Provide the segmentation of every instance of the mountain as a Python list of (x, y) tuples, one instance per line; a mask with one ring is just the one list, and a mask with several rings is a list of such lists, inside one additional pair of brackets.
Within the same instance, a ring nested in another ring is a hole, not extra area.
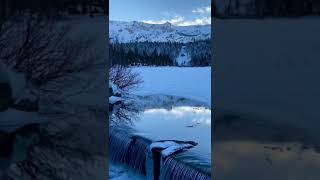
[(211, 36), (211, 29), (210, 25), (185, 26), (174, 26), (168, 22), (163, 24), (149, 24), (135, 21), (131, 22), (117, 21), (109, 21), (109, 32), (110, 42), (130, 43), (131, 42), (174, 42), (185, 43), (209, 39)]

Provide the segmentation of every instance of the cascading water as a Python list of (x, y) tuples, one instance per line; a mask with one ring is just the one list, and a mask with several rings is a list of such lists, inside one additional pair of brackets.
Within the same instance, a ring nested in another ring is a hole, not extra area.
[[(113, 173), (110, 177), (126, 177), (130, 179), (131, 175), (138, 174), (141, 178), (151, 180), (207, 180), (211, 179), (211, 173), (207, 170), (210, 165), (206, 160), (210, 156), (207, 156), (208, 149), (205, 143), (209, 134), (209, 127), (205, 124), (201, 124), (201, 122), (193, 122), (193, 119), (208, 119), (210, 113), (208, 109), (189, 106), (179, 106), (175, 108), (160, 108), (172, 105), (162, 99), (168, 99), (168, 101), (181, 102), (179, 99), (161, 97), (161, 103), (160, 107), (154, 108), (147, 107), (143, 107), (144, 111), (139, 116), (139, 121), (134, 121), (134, 124), (118, 123), (111, 124), (109, 131), (109, 157), (111, 164), (125, 168), (118, 171), (116, 170), (108, 171)], [(163, 129), (172, 126), (176, 128), (174, 132), (163, 131)], [(182, 114), (178, 117), (182, 121), (170, 121), (177, 118), (176, 113)], [(189, 134), (191, 130), (194, 131), (194, 136)], [(151, 102), (159, 101), (151, 98)], [(131, 115), (128, 116), (132, 119)]]
[(128, 165), (128, 166), (141, 174), (146, 175), (147, 175), (146, 164), (147, 156), (149, 148), (151, 141), (142, 137), (138, 136), (128, 135), (130, 134), (126, 133), (118, 130), (111, 130), (109, 134), (109, 147), (110, 151), (109, 151), (111, 161)]
[(129, 146), (128, 149), (127, 157), (126, 157), (128, 165), (139, 172), (140, 173), (144, 175), (148, 174), (147, 173), (146, 165), (147, 155), (149, 148), (150, 143), (151, 145), (151, 141), (147, 139), (137, 136), (133, 136)]
[(126, 163), (126, 155), (128, 152), (128, 150), (131, 140), (130, 136), (126, 133), (121, 132), (117, 132), (117, 130), (111, 130), (110, 128), (109, 137), (109, 156), (111, 161), (119, 163)]
[(114, 162), (124, 164), (139, 173), (146, 176), (146, 179), (159, 180), (208, 180), (211, 178), (210, 174), (204, 173), (197, 169), (193, 168), (178, 160), (174, 156), (170, 156), (165, 158), (161, 157), (161, 150), (150, 151), (150, 146), (152, 141), (143, 137), (135, 135), (131, 135), (125, 132), (118, 129), (114, 129), (109, 131), (109, 138), (110, 160)]
[(161, 168), (161, 180), (210, 180), (212, 175), (204, 173), (187, 165), (182, 162), (181, 162), (173, 157), (167, 157), (164, 161)]

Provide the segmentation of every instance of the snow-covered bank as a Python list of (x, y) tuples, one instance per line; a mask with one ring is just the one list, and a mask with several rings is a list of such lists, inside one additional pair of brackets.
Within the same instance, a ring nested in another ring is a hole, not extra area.
[(176, 96), (189, 98), (204, 102), (210, 105), (211, 103), (211, 67), (135, 67), (132, 69), (136, 72), (139, 72), (144, 82), (142, 83), (140, 88), (133, 92), (138, 95), (142, 95), (163, 94)]
[(11, 132), (23, 126), (28, 124), (39, 123), (44, 122), (44, 120), (40, 118), (39, 117), (38, 113), (34, 112), (18, 111), (20, 110), (13, 109), (9, 109), (3, 112), (0, 112), (0, 131), (7, 132)]

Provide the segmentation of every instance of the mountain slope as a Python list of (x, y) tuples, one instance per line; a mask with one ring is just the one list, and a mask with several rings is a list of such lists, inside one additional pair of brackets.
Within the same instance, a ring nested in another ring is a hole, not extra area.
[(135, 21), (131, 22), (113, 21), (109, 21), (109, 32), (110, 42), (119, 42), (123, 43), (136, 42), (177, 42), (182, 43), (193, 42), (193, 41), (209, 39), (211, 36), (211, 30), (210, 25), (196, 26), (175, 26), (169, 23), (161, 24), (149, 24)]

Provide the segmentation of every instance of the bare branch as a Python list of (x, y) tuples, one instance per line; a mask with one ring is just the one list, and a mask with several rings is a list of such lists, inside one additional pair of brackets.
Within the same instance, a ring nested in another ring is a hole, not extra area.
[(133, 70), (120, 65), (115, 65), (111, 67), (109, 73), (109, 78), (111, 82), (112, 82), (119, 87), (122, 91), (127, 92), (128, 92), (138, 87), (143, 82), (139, 74), (135, 72), (131, 71)]

